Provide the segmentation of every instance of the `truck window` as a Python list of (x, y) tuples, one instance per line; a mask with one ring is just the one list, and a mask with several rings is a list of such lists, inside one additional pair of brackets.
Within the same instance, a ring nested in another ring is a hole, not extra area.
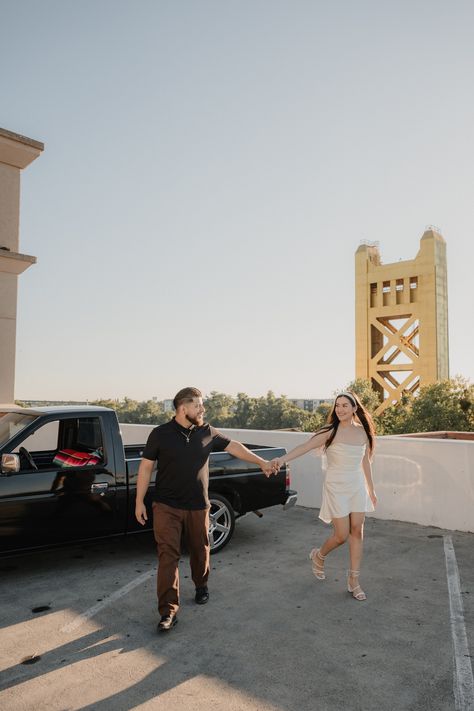
[(81, 417), (79, 418), (69, 418), (62, 421), (59, 436), (59, 447), (62, 449), (71, 449), (88, 452), (92, 452), (103, 448), (103, 443), (101, 423), (99, 417)]
[[(101, 423), (98, 417), (74, 417), (49, 422), (40, 427), (16, 447), (15, 452), (20, 454), (20, 448), (24, 448), (31, 456), (38, 469), (56, 469), (91, 466), (105, 463)], [(24, 455), (21, 460), (22, 469), (31, 469)]]
[(6, 413), (0, 416), (0, 446), (4, 445), (37, 418), (33, 415), (26, 415), (18, 413)]
[(47, 423), (38, 429), (17, 446), (14, 452), (17, 454), (20, 446), (24, 447), (31, 452), (41, 452), (57, 450), (58, 446), (58, 441), (59, 421), (52, 421)]

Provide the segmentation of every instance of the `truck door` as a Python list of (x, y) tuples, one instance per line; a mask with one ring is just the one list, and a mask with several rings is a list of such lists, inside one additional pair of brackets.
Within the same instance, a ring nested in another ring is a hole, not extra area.
[(29, 433), (23, 441), (15, 441), (11, 451), (20, 456), (20, 471), (0, 478), (0, 550), (15, 550), (110, 535), (116, 532), (115, 495), (115, 481), (112, 453), (108, 459), (108, 452), (112, 452), (100, 417), (70, 416), (50, 420)]

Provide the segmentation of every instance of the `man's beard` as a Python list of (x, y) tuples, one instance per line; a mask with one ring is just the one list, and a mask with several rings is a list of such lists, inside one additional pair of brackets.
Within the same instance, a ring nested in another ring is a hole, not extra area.
[(204, 419), (203, 415), (200, 415), (196, 417), (192, 417), (188, 415), (186, 415), (186, 419), (193, 425), (197, 427), (202, 425), (204, 421)]

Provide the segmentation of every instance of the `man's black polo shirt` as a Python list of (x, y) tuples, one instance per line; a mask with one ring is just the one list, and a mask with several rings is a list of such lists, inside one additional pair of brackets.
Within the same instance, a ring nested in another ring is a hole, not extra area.
[(174, 418), (169, 422), (157, 427), (150, 433), (142, 457), (151, 460), (158, 460), (158, 466), (155, 485), (154, 500), (176, 508), (191, 510), (206, 509), (209, 505), (208, 491), (209, 475), (208, 459), (211, 451), (224, 451), (231, 441), (208, 423), (191, 429), (183, 428)]

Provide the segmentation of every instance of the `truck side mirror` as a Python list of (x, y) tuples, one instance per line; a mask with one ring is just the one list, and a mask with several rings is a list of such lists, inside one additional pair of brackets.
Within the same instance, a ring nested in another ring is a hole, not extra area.
[(18, 454), (13, 454), (10, 453), (1, 455), (1, 464), (0, 466), (1, 470), (1, 474), (7, 475), (11, 473), (16, 473), (20, 471), (20, 458)]

